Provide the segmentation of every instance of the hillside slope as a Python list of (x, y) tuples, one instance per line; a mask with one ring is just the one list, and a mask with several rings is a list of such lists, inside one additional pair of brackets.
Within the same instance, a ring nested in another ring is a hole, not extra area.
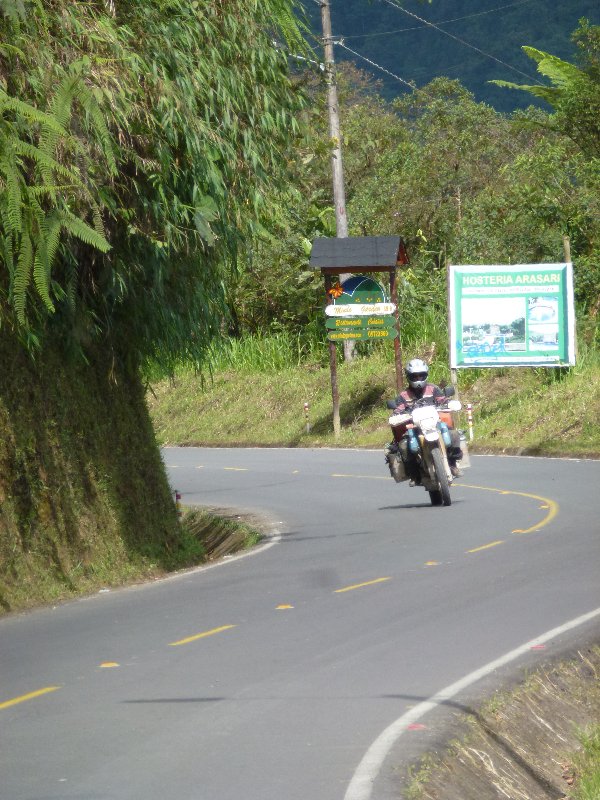
[[(164, 381), (154, 387), (148, 401), (158, 440), (162, 444), (225, 446), (230, 445), (383, 447), (389, 438), (385, 400), (396, 395), (394, 370), (388, 355), (381, 353), (338, 367), (342, 431), (337, 443), (333, 434), (329, 366), (317, 363), (307, 363), (278, 370), (217, 372), (211, 381), (184, 370), (172, 381)], [(521, 452), (542, 455), (600, 456), (600, 358), (592, 353), (580, 356), (580, 364), (571, 370), (518, 369), (466, 371), (459, 374), (460, 400), (474, 404), (474, 448), (481, 452)], [(439, 365), (434, 365), (431, 378), (439, 384), (450, 377)], [(466, 415), (461, 412), (459, 426), (468, 429)], [(305, 402), (309, 404), (308, 418), (310, 432), (306, 432)]]
[(4, 328), (0, 333), (0, 359), (11, 368), (0, 372), (0, 609), (6, 611), (70, 597), (96, 588), (151, 574), (180, 563), (182, 542), (176, 511), (145, 404), (141, 382), (135, 375), (111, 374), (111, 364), (98, 352), (94, 367), (68, 357), (59, 350), (46, 348), (37, 355), (35, 364)]

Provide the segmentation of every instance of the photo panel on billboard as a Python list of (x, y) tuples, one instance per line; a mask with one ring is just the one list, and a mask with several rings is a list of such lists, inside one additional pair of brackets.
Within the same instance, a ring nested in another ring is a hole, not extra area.
[(451, 368), (518, 366), (567, 366), (575, 363), (575, 320), (572, 269), (571, 263), (555, 264), (517, 265), (451, 265), (449, 277), (449, 312), (451, 359)]

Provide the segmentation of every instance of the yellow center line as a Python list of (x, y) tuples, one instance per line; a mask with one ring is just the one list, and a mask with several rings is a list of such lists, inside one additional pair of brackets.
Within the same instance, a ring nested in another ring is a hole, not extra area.
[(494, 547), (503, 544), (505, 540), (499, 540), (468, 550), (467, 553), (474, 553)]
[(50, 687), (46, 687), (12, 699), (0, 703), (0, 709), (4, 709), (16, 705), (36, 698), (55, 691), (62, 687), (56, 686), (52, 686)]
[(236, 627), (235, 625), (226, 625), (211, 630), (196, 634), (174, 642), (168, 644), (171, 646), (177, 646), (187, 644), (194, 641), (211, 636), (229, 629)]
[(356, 589), (380, 583), (391, 580), (391, 577), (384, 577), (376, 579), (370, 581), (348, 586), (334, 591), (334, 593), (342, 593), (350, 591)]
[(534, 494), (516, 491), (495, 489), (496, 488), (464, 484), (460, 483), (461, 487), (496, 492), (501, 494), (521, 496), (539, 501), (541, 504), (538, 508), (548, 511), (542, 520), (529, 528), (525, 529), (515, 529), (511, 533), (520, 534), (525, 534), (538, 531), (550, 523), (559, 514), (559, 506), (557, 502), (551, 499)]
[[(547, 510), (547, 513), (541, 521), (527, 529), (515, 529), (511, 533), (520, 534), (525, 534), (538, 531), (550, 523), (559, 514), (559, 506), (557, 502), (551, 499), (541, 496), (529, 493), (510, 490), (497, 489), (497, 488), (466, 484), (462, 482), (456, 486), (464, 488), (495, 492), (504, 495), (513, 495), (525, 497), (539, 501), (541, 510)], [(332, 474), (332, 478), (349, 478), (379, 480), (389, 480), (388, 476), (359, 475), (353, 474)]]

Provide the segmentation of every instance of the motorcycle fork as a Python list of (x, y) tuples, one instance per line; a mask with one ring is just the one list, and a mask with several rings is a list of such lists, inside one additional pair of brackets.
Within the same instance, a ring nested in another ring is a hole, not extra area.
[(431, 479), (434, 480), (434, 476), (433, 461), (431, 455), (431, 451), (435, 445), (439, 447), (442, 452), (447, 475), (449, 482), (452, 482), (452, 475), (449, 468), (447, 454), (447, 450), (441, 434), (438, 430), (438, 438), (437, 445), (427, 442), (423, 434), (419, 435), (420, 450), (422, 460)]

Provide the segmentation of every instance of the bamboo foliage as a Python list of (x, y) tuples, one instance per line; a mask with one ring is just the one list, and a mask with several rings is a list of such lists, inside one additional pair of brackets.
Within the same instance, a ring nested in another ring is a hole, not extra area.
[(119, 354), (139, 362), (155, 357), (167, 365), (180, 358), (202, 359), (213, 336), (222, 331), (228, 270), (267, 210), (276, 184), (284, 179), (289, 141), (297, 134), (296, 113), (302, 102), (288, 75), (286, 57), (273, 40), (283, 36), (294, 51), (303, 46), (292, 0), (164, 0), (78, 3), (0, 0), (0, 133), (0, 257), (9, 279), (0, 278), (0, 316), (14, 312), (16, 323), (46, 331), (50, 314), (74, 337), (100, 336)]

